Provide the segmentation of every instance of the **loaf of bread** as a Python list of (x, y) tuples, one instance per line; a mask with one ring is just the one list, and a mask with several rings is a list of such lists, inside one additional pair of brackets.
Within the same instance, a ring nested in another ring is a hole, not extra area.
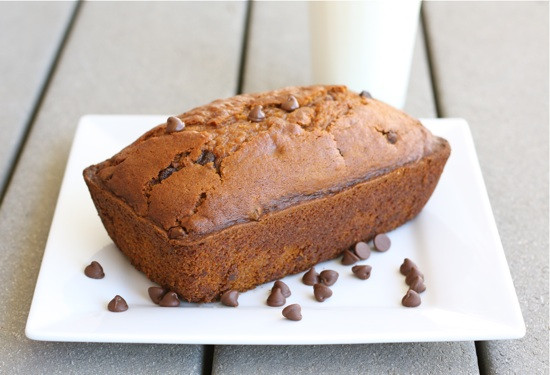
[(334, 258), (360, 240), (367, 241), (378, 233), (390, 231), (416, 216), (432, 194), (450, 153), (448, 142), (433, 135), (415, 119), (367, 95), (350, 92), (343, 86), (312, 86), (308, 87), (291, 87), (264, 93), (240, 95), (196, 108), (152, 129), (108, 160), (84, 169), (84, 177), (100, 217), (110, 237), (131, 262), (151, 280), (192, 302), (207, 302), (215, 300), (226, 290), (245, 291), (263, 283), (305, 270), (319, 262)]

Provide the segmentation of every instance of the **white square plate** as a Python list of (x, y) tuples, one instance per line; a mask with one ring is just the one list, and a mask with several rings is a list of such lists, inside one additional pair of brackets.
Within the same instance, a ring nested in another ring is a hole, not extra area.
[[(369, 259), (359, 263), (373, 265), (371, 278), (364, 281), (353, 276), (350, 266), (343, 266), (338, 259), (319, 264), (316, 270), (331, 269), (339, 272), (340, 278), (332, 288), (334, 295), (323, 303), (314, 301), (311, 288), (301, 283), (301, 274), (284, 278), (293, 292), (286, 304), (299, 303), (302, 307), (303, 320), (296, 322), (283, 319), (280, 308), (268, 307), (265, 302), (272, 284), (265, 284), (240, 295), (238, 308), (224, 307), (220, 303), (202, 304), (184, 304), (177, 308), (161, 308), (150, 301), (146, 289), (153, 284), (133, 268), (108, 237), (97, 214), (82, 177), (82, 169), (111, 156), (154, 125), (165, 121), (166, 116), (103, 116), (90, 115), (82, 118), (79, 124), (63, 181), (27, 323), (26, 335), (34, 340), (68, 341), (217, 344), (318, 344), (482, 340), (518, 338), (524, 335), (525, 327), (485, 188), (468, 125), (462, 119), (428, 119), (422, 121), (432, 132), (449, 140), (453, 151), (435, 192), (418, 217), (390, 233), (392, 248), (384, 253), (373, 253)], [(427, 289), (422, 295), (422, 304), (416, 308), (405, 308), (400, 304), (407, 287), (398, 269), (405, 257), (411, 258), (425, 275)], [(100, 280), (88, 279), (82, 271), (93, 259), (103, 265), (106, 277)], [(117, 293), (126, 299), (130, 308), (124, 313), (110, 313), (105, 306)]]

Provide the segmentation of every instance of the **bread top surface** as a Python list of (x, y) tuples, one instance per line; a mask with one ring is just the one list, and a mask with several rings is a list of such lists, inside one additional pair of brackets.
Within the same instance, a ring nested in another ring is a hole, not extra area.
[[(150, 220), (166, 231), (192, 237), (204, 235), (238, 223), (261, 219), (266, 213), (282, 209), (302, 201), (329, 195), (358, 182), (364, 181), (420, 159), (444, 140), (434, 136), (415, 119), (377, 100), (363, 97), (343, 86), (312, 86), (308, 87), (290, 87), (263, 93), (242, 95), (215, 101), (178, 116), (186, 125), (182, 131), (167, 133), (165, 123), (155, 127), (108, 160), (87, 169), (85, 175), (126, 202), (138, 215)], [(266, 118), (254, 123), (248, 119), (251, 108), (262, 105)], [(291, 94), (297, 99), (300, 108), (290, 111), (285, 110), (280, 107)]]

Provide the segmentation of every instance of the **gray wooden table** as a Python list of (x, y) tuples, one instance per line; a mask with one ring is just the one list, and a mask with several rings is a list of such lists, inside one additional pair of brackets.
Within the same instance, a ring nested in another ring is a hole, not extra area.
[(79, 117), (87, 113), (134, 114), (178, 113), (211, 100), (233, 94), (310, 83), (307, 17), (307, 3), (232, 2), (198, 3), (0, 3), (0, 269), (0, 373), (190, 373), (243, 374), (423, 373), (438, 374), (505, 373), (539, 374), (548, 371), (548, 2), (464, 3), (424, 3), (405, 110), (417, 117), (463, 117), (469, 122), (497, 224), (527, 327), (525, 339), (507, 341), (317, 346), (221, 346), (33, 342), (24, 336), (25, 324), (68, 153)]

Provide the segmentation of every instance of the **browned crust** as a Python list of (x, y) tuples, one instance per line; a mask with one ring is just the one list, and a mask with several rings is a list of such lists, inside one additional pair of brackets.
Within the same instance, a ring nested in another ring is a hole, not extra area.
[[(417, 160), (430, 151), (435, 138), (419, 121), (380, 101), (359, 95), (342, 86), (311, 86), (307, 87), (289, 87), (263, 93), (239, 95), (198, 107), (179, 116), (186, 125), (180, 132), (168, 132), (166, 123), (159, 125), (106, 161), (97, 166), (97, 176), (102, 186), (121, 198), (138, 214), (173, 234), (185, 234), (188, 242), (239, 223), (257, 220), (267, 213), (278, 211), (307, 200), (328, 196), (355, 184), (375, 177), (403, 165)], [(256, 105), (263, 105), (265, 120), (258, 122), (248, 120), (248, 114)], [(301, 107), (290, 112), (280, 107), (290, 95), (294, 96)]]
[(450, 152), (449, 144), (442, 138), (433, 152), (416, 162), (407, 164), (386, 174), (345, 189), (333, 195), (305, 202), (265, 215), (256, 221), (239, 224), (205, 236), (193, 242), (169, 239), (166, 232), (146, 219), (137, 215), (125, 202), (100, 186), (94, 179), (93, 168), (84, 170), (84, 176), (99, 215), (109, 235), (118, 247), (130, 260), (134, 266), (153, 281), (178, 293), (183, 299), (193, 302), (208, 302), (219, 298), (220, 294), (229, 289), (244, 291), (263, 283), (305, 270), (322, 261), (334, 258), (359, 240), (369, 240), (377, 233), (388, 232), (416, 216), (426, 203), (436, 186)]

